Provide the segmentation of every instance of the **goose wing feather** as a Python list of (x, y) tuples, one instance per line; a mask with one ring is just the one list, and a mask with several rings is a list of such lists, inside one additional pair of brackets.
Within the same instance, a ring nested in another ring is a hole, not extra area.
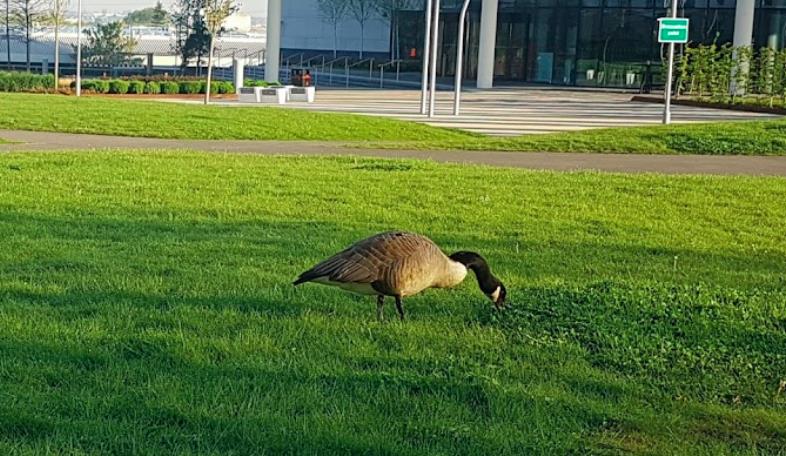
[(294, 284), (298, 284), (318, 279), (325, 278), (332, 282), (343, 283), (369, 283), (390, 281), (392, 270), (397, 265), (408, 263), (407, 259), (421, 256), (425, 259), (437, 254), (442, 255), (441, 250), (430, 240), (422, 236), (404, 232), (389, 232), (376, 235), (358, 242), (344, 250), (318, 264), (302, 274)]

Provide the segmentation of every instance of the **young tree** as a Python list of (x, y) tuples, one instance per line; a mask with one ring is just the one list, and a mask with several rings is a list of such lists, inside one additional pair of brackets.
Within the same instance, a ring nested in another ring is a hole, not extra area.
[(12, 0), (11, 4), (11, 18), (12, 22), (23, 30), (23, 38), (26, 48), (26, 67), (27, 71), (31, 71), (31, 37), (34, 27), (45, 15), (45, 0)]
[(54, 66), (54, 90), (58, 89), (60, 69), (60, 47), (61, 43), (60, 36), (60, 31), (61, 27), (65, 21), (65, 13), (69, 3), (69, 0), (50, 0), (50, 7), (48, 13), (47, 22), (54, 27), (55, 43)]
[(349, 0), (349, 11), (353, 17), (360, 26), (361, 30), (361, 44), (359, 57), (363, 59), (365, 44), (365, 27), (368, 21), (373, 18), (376, 13), (374, 6), (374, 0)]
[(391, 57), (394, 59), (400, 59), (400, 26), (398, 18), (398, 13), (403, 10), (411, 9), (419, 6), (424, 8), (423, 0), (376, 0), (374, 6), (379, 16), (387, 21), (390, 27), (391, 33)]
[(318, 8), (323, 21), (331, 25), (333, 29), (333, 57), (337, 58), (338, 40), (338, 24), (346, 17), (348, 6), (348, 0), (318, 0)]
[(210, 40), (208, 58), (208, 69), (204, 103), (209, 104), (211, 92), (213, 58), (216, 38), (223, 30), (223, 25), (227, 19), (233, 14), (238, 11), (239, 7), (235, 0), (206, 0), (202, 12), (205, 24), (210, 35)]
[(127, 62), (129, 59), (128, 55), (136, 45), (136, 41), (132, 38), (125, 35), (124, 30), (124, 24), (118, 21), (106, 24), (97, 24), (94, 28), (87, 31), (86, 42), (83, 51), (84, 60), (93, 64), (114, 66)]

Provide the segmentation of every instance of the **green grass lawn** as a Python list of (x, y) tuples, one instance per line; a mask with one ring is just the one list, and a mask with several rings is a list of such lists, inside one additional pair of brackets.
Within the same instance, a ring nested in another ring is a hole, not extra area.
[(407, 149), (439, 149), (544, 152), (586, 152), (664, 154), (757, 155), (786, 155), (786, 120), (707, 123), (701, 124), (604, 129), (506, 138), (495, 138), (385, 118), (344, 114), (332, 114), (280, 108), (233, 108), (88, 97), (80, 99), (62, 96), (29, 94), (3, 94), (0, 98), (0, 128), (28, 130), (183, 139), (311, 140), (351, 142), (360, 147)]
[[(524, 454), (648, 454), (765, 455), (786, 453), (786, 281), (786, 180), (774, 178), (700, 177), (537, 172), (416, 162), (345, 158), (287, 158), (179, 153), (96, 153), (0, 154), (0, 454)], [(428, 234), (447, 250), (470, 249), (483, 253), (509, 288), (512, 310), (497, 315), (471, 279), (457, 290), (428, 292), (405, 302), (411, 320), (378, 324), (372, 301), (313, 284), (295, 289), (289, 283), (303, 269), (361, 237), (394, 227)]]
[(234, 108), (93, 97), (78, 98), (54, 95), (4, 93), (0, 97), (0, 128), (24, 130), (175, 139), (217, 139), (256, 140), (386, 141), (458, 140), (475, 136), (467, 133), (430, 127), (425, 125), (384, 118), (346, 114), (323, 113), (277, 108), (242, 107)]
[(648, 154), (754, 155), (786, 155), (786, 120), (758, 120), (708, 123), (599, 129), (541, 135), (529, 135), (507, 138), (476, 138), (428, 140), (409, 142), (405, 141), (379, 146), (393, 148), (484, 150), (507, 151), (577, 152), (631, 153)]

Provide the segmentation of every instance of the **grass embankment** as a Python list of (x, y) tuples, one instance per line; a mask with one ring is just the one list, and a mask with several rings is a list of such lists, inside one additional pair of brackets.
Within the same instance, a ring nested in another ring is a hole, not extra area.
[(316, 140), (323, 141), (360, 142), (359, 146), (401, 149), (444, 149), (535, 152), (592, 152), (658, 154), (689, 154), (786, 155), (786, 120), (776, 120), (604, 129), (506, 138), (494, 138), (385, 118), (343, 114), (331, 114), (279, 108), (233, 108), (94, 98), (77, 99), (72, 97), (23, 94), (3, 94), (0, 98), (0, 128), (29, 130), (180, 139)]
[(474, 136), (463, 132), (434, 128), (425, 125), (384, 118), (346, 114), (321, 113), (288, 109), (251, 107), (233, 108), (131, 100), (88, 97), (81, 98), (52, 95), (7, 93), (0, 95), (0, 128), (41, 131), (174, 139), (256, 140), (384, 141), (457, 140)]
[[(786, 290), (786, 179), (736, 178), (532, 172), (399, 161), (137, 153), (0, 155), (0, 454), (349, 454), (708, 454), (776, 454), (786, 449)], [(429, 234), (447, 250), (470, 249), (484, 253), (510, 290), (511, 310), (497, 316), (471, 279), (454, 291), (430, 291), (406, 302), (411, 320), (377, 324), (373, 301), (311, 284), (294, 290), (289, 282), (304, 269), (362, 236), (395, 227)]]

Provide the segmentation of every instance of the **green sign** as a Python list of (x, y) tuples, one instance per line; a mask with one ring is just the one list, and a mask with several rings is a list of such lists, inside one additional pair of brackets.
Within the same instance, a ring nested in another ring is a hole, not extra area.
[(689, 19), (685, 18), (659, 18), (659, 43), (688, 43)]

